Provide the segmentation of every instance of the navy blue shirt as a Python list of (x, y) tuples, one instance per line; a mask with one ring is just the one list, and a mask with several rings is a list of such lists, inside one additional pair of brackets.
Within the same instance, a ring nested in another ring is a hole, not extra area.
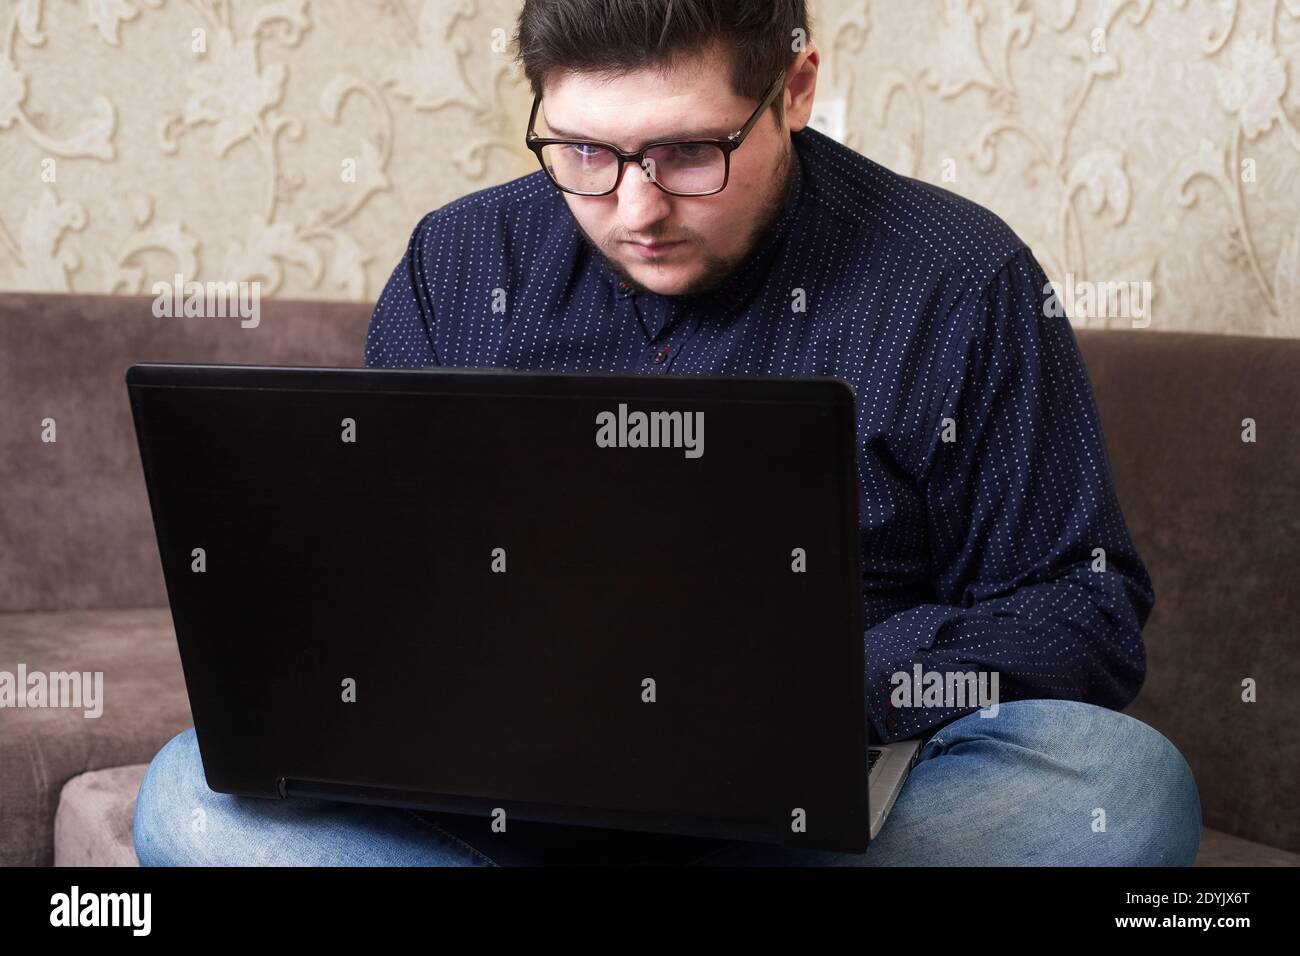
[(919, 735), (976, 707), (893, 707), (896, 672), (998, 672), (1000, 700), (1062, 697), (1120, 709), (1135, 697), (1146, 672), (1141, 630), (1154, 601), (1150, 579), (1132, 543), (1115, 496), (1091, 389), (1068, 319), (1046, 316), (1047, 278), (1026, 245), (993, 213), (947, 191), (897, 174), (808, 128), (794, 135), (792, 182), (776, 224), (724, 288), (700, 296), (668, 297), (628, 289), (583, 240), (562, 196), (540, 171), (458, 199), (422, 218), (374, 310), (363, 353), (367, 367), (408, 368), (439, 366), (646, 374), (837, 376), (856, 389), (867, 701), (874, 738), (887, 741)]

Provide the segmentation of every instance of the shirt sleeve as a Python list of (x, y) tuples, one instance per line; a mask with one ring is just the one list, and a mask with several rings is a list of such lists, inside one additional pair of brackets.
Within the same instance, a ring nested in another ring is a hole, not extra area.
[(410, 238), (406, 252), (392, 273), (374, 308), (364, 346), (364, 366), (370, 368), (419, 368), (442, 365), (433, 344), (433, 312), (424, 274), (425, 248), (431, 221), (427, 217), (417, 225)]
[(1131, 540), (1116, 497), (1092, 392), (1068, 319), (1045, 307), (1052, 295), (1042, 268), (1025, 248), (952, 316), (961, 346), (935, 397), (934, 433), (924, 451), (917, 480), (924, 497), (935, 600), (891, 617), (866, 631), (867, 699), (875, 735), (884, 742), (915, 737), (980, 707), (968, 698), (966, 706), (927, 706), (900, 691), (899, 672), (915, 690), (915, 667), (941, 674), (997, 673), (997, 702), (1034, 698), (1073, 699), (1120, 710), (1138, 694), (1147, 664), (1140, 631), (1155, 601), (1150, 578)]

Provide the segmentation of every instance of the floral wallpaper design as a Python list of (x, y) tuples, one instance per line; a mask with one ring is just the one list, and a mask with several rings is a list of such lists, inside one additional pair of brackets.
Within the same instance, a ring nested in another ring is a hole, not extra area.
[[(179, 272), (188, 280), (261, 281), (263, 296), (375, 299), (420, 216), (453, 198), (536, 169), (521, 140), (530, 99), (507, 48), (518, 0), (6, 0), (0, 4), (0, 289), (141, 294)], [(846, 143), (892, 168), (956, 191), (995, 210), (1030, 243), (1053, 281), (1151, 284), (1150, 328), (1300, 336), (1300, 88), (1290, 77), (1300, 66), (1300, 0), (813, 0), (813, 38), (824, 55), (818, 99), (839, 105)], [(1076, 325), (1124, 326), (1129, 318), (1074, 315)]]

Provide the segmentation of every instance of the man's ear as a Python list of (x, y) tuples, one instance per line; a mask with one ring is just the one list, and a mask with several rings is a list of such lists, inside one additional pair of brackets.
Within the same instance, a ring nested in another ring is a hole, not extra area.
[(786, 88), (782, 96), (786, 97), (784, 115), (785, 127), (792, 132), (803, 130), (807, 125), (811, 115), (815, 95), (820, 56), (814, 44), (810, 41), (807, 47), (794, 61), (787, 75)]

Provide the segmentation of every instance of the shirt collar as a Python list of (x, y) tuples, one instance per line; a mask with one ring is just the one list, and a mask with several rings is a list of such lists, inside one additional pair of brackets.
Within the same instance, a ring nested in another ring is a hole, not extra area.
[[(706, 315), (728, 314), (741, 307), (753, 297), (770, 271), (779, 252), (792, 230), (803, 193), (805, 169), (796, 142), (791, 149), (790, 181), (779, 213), (769, 230), (723, 286), (704, 294), (685, 296), (662, 296), (652, 293), (639, 293), (637, 298), (655, 300), (669, 311), (674, 319), (685, 310), (699, 311)], [(594, 255), (598, 268), (614, 293), (620, 293), (621, 278), (611, 271), (603, 256)]]

